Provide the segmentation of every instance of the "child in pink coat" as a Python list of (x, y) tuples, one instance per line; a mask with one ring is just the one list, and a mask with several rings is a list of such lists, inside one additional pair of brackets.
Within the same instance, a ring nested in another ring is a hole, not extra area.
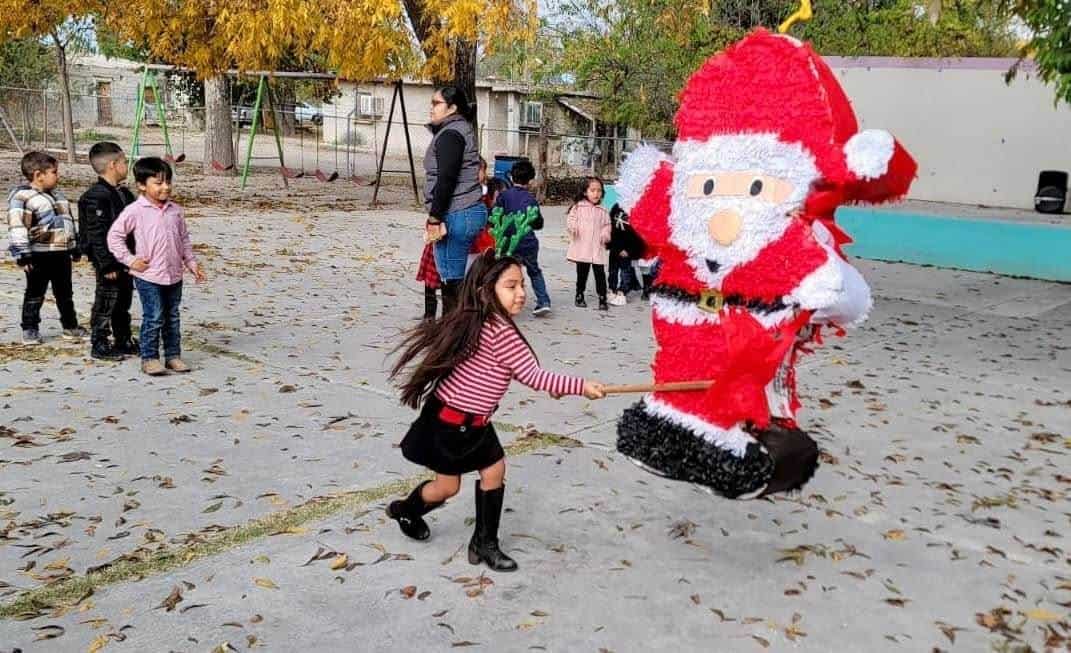
[(567, 215), (567, 227), (570, 237), (570, 243), (566, 258), (576, 264), (577, 274), (575, 306), (586, 307), (585, 294), (589, 269), (594, 269), (595, 282), (599, 301), (598, 310), (608, 310), (607, 295), (606, 268), (608, 257), (607, 246), (611, 237), (611, 222), (609, 214), (600, 204), (604, 192), (603, 181), (597, 177), (587, 177)]

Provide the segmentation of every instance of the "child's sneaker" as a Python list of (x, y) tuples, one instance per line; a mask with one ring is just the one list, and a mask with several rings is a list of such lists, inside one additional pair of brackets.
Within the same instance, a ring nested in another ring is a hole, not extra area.
[(166, 361), (166, 369), (178, 373), (188, 373), (192, 369), (179, 358), (173, 358)]
[(167, 370), (159, 360), (152, 359), (150, 360), (143, 360), (141, 366), (142, 372), (150, 376), (162, 376), (168, 374)]
[(551, 311), (551, 307), (548, 305), (538, 305), (533, 310), (533, 315), (537, 316), (541, 316), (546, 314)]
[(73, 341), (84, 339), (88, 333), (85, 328), (79, 326), (69, 329), (63, 329), (61, 336), (64, 340)]
[(626, 305), (627, 301), (624, 294), (620, 292), (618, 292), (611, 295), (608, 300), (608, 304), (615, 306), (622, 306)]
[(38, 329), (35, 328), (31, 329), (24, 329), (22, 335), (22, 343), (25, 345), (39, 345), (43, 343)]

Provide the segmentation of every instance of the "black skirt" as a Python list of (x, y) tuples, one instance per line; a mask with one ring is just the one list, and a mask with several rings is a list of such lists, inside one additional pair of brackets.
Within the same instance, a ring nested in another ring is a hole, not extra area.
[(419, 417), (411, 426), (401, 443), (401, 449), (404, 457), (411, 462), (428, 468), (437, 473), (447, 475), (458, 475), (486, 468), (501, 460), (505, 454), (493, 425), (489, 423), (481, 427), (461, 426), (445, 423), (437, 416), (444, 404), (433, 395), (426, 400)]

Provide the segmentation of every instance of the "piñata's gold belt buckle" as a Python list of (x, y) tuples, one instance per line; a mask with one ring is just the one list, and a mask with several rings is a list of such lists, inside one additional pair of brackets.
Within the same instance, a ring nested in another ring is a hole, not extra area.
[(701, 292), (697, 303), (699, 308), (704, 311), (712, 313), (719, 313), (724, 304), (724, 295), (716, 290), (709, 289)]

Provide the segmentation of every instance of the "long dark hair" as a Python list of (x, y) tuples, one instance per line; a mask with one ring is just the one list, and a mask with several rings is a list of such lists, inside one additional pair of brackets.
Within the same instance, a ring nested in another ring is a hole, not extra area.
[(573, 198), (573, 202), (567, 211), (568, 214), (579, 202), (587, 200), (586, 193), (592, 182), (598, 182), (600, 186), (602, 193), (600, 200), (605, 197), (605, 184), (601, 178), (596, 176), (587, 176), (577, 190)]
[(463, 89), (454, 85), (448, 85), (436, 89), (448, 106), (455, 106), (458, 114), (467, 120), (472, 121), (472, 107)]
[[(502, 274), (512, 266), (521, 266), (521, 261), (511, 256), (495, 257), (494, 249), (488, 249), (478, 257), (467, 274), (460, 289), (458, 304), (454, 310), (435, 321), (426, 320), (407, 332), (392, 354), (401, 353), (391, 370), (390, 376), (392, 380), (401, 375), (409, 365), (420, 357), (420, 362), (414, 367), (406, 380), (400, 384), (401, 403), (416, 409), (436, 385), (460, 363), (473, 355), (479, 346), (480, 331), (485, 323), (495, 315), (504, 320), (514, 329), (518, 328), (507, 310), (499, 304), (494, 286)], [(523, 341), (531, 348), (518, 330)]]

